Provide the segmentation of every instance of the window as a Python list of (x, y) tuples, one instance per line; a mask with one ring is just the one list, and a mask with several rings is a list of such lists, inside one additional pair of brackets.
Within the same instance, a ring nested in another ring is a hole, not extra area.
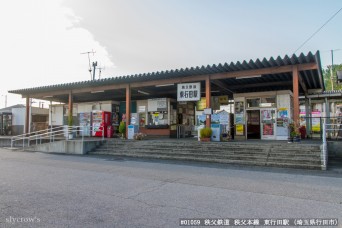
[(261, 107), (276, 107), (276, 97), (263, 97), (265, 98), (261, 98), (260, 108)]
[(260, 98), (249, 98), (251, 99), (246, 99), (247, 103), (247, 108), (259, 107), (260, 103)]

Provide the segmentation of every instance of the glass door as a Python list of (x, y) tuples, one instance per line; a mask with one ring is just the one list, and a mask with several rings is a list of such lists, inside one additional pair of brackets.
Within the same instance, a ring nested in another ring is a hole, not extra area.
[(261, 129), (261, 139), (276, 139), (276, 135), (275, 131), (276, 127), (276, 109), (261, 109), (260, 111)]

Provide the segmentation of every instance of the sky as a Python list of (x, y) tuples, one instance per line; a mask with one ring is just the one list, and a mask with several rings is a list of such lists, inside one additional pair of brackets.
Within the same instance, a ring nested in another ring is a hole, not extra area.
[[(101, 69), (101, 78), (112, 77), (197, 66), (253, 60), (294, 54), (295, 50), (342, 7), (342, 0), (293, 0), (283, 1), (261, 0), (108, 0), (12, 0), (10, 1), (1, 1), (0, 20), (1, 35), (0, 42), (1, 81), (0, 86), (0, 108), (4, 108), (7, 97), (7, 106), (25, 103), (19, 95), (8, 94), (8, 90), (20, 89), (80, 81), (90, 80), (88, 54), (80, 54), (93, 51), (89, 56), (91, 62), (96, 61)], [(321, 51), (322, 68), (331, 65), (331, 54), (329, 50), (334, 50), (334, 64), (342, 64), (342, 12), (340, 12), (295, 54)], [(99, 70), (96, 70), (96, 78), (99, 79)]]

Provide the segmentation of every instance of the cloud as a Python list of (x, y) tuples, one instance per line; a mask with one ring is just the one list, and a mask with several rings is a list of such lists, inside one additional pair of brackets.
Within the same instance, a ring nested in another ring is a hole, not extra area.
[[(1, 3), (3, 11), (0, 15), (0, 26), (3, 31), (0, 46), (0, 60), (2, 67), (2, 81), (0, 87), (0, 95), (5, 94), (8, 90), (42, 86), (47, 85), (77, 81), (90, 80), (88, 68), (88, 57), (79, 53), (93, 50), (97, 53), (91, 57), (91, 61), (97, 61), (108, 69), (115, 67), (106, 48), (97, 41), (91, 33), (87, 30), (78, 26), (83, 19), (76, 15), (73, 10), (67, 7), (63, 6), (61, 0), (14, 0)], [(23, 102), (18, 96), (8, 95), (8, 105)], [(4, 107), (4, 102), (0, 100), (0, 107)]]

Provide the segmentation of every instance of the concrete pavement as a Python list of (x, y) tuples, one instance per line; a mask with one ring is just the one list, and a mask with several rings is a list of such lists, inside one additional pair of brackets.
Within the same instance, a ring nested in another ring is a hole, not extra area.
[(246, 168), (237, 166), (191, 163), (118, 159), (110, 157), (93, 157), (7, 151), (0, 148), (0, 227), (179, 227), (179, 218), (339, 218), (342, 222), (342, 174), (334, 172), (293, 170), (269, 168)]

